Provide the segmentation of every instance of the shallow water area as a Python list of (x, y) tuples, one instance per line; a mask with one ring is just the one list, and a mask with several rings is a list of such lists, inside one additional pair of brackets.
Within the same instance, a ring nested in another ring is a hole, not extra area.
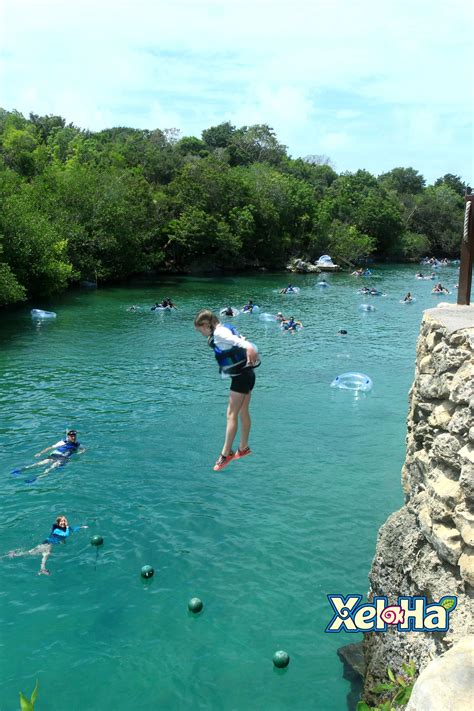
[[(39, 557), (0, 559), (0, 656), (3, 680), (2, 709), (18, 708), (18, 690), (29, 696), (39, 679), (38, 710), (51, 711), (61, 705), (71, 711), (114, 709), (306, 710), (347, 710), (350, 687), (336, 653), (338, 647), (362, 639), (362, 635), (324, 634), (332, 615), (326, 594), (366, 594), (378, 528), (402, 503), (400, 472), (404, 457), (408, 390), (413, 378), (416, 341), (423, 310), (456, 298), (457, 269), (445, 268), (441, 276), (453, 293), (440, 299), (430, 293), (434, 282), (414, 279), (418, 265), (374, 267), (372, 279), (327, 273), (328, 288), (317, 287), (318, 275), (290, 276), (300, 294), (279, 295), (289, 278), (285, 273), (211, 278), (167, 277), (152, 285), (73, 291), (55, 301), (29, 305), (1, 316), (1, 436), (2, 554), (14, 548), (30, 548), (43, 541), (57, 515), (66, 513), (71, 523), (90, 526), (55, 548), (48, 564), (51, 576), (38, 576)], [(252, 401), (251, 455), (215, 474), (211, 469), (222, 447), (229, 380), (220, 379), (211, 349), (193, 326), (194, 313), (206, 306), (218, 311), (230, 304), (240, 309), (250, 299), (260, 306), (260, 314), (294, 316), (305, 328), (293, 334), (254, 313), (227, 319), (257, 346), (262, 360)], [(35, 453), (60, 439), (68, 427), (75, 427), (87, 451), (31, 486), (10, 473), (15, 467), (33, 462)], [(368, 393), (330, 388), (337, 375), (350, 371), (368, 374), (374, 385)], [(275, 670), (271, 658), (277, 649), (287, 650), (291, 659), (287, 670)], [(29, 314), (32, 306), (56, 312), (57, 318), (34, 322)], [(179, 309), (154, 313), (149, 307), (169, 295)], [(196, 595), (205, 602), (199, 616), (187, 611), (188, 600)], [(363, 284), (374, 285), (387, 295), (372, 297), (356, 293)], [(156, 570), (153, 579), (143, 581), (139, 570), (148, 563)], [(409, 290), (417, 299), (409, 307), (399, 302)], [(99, 549), (89, 543), (95, 533), (105, 538)], [(376, 311), (359, 311), (361, 303), (374, 303)]]

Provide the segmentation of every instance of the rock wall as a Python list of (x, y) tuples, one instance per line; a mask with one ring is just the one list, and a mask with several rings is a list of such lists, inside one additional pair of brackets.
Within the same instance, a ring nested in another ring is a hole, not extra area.
[(417, 346), (415, 379), (409, 397), (406, 458), (402, 471), (402, 484), (405, 494), (405, 506), (390, 516), (379, 532), (375, 557), (371, 568), (369, 598), (385, 594), (394, 605), (399, 595), (426, 596), (428, 603), (445, 595), (455, 595), (458, 599), (457, 607), (450, 616), (451, 628), (445, 633), (403, 632), (390, 629), (385, 634), (371, 633), (364, 638), (364, 650), (367, 667), (365, 682), (365, 699), (373, 704), (378, 699), (369, 693), (373, 685), (386, 680), (387, 664), (399, 672), (402, 663), (414, 659), (419, 673), (434, 658), (440, 655), (472, 630), (474, 614), (474, 452), (474, 308), (440, 304), (441, 308), (425, 311)]

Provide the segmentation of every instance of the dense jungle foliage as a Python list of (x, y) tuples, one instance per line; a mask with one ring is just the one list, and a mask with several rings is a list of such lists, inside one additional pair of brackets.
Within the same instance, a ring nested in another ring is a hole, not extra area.
[(268, 125), (236, 127), (227, 122), (203, 131), (201, 138), (180, 137), (178, 130), (142, 130), (120, 127), (94, 132), (82, 130), (58, 116), (23, 115), (0, 109), (0, 305), (55, 292), (78, 280), (113, 280), (160, 271), (186, 271), (193, 268), (238, 270), (258, 267), (281, 268), (291, 256), (314, 259), (327, 252), (336, 260), (357, 261), (370, 256), (392, 260), (417, 259), (420, 255), (457, 256), (462, 232), (464, 187), (461, 178), (449, 173), (430, 186), (414, 168), (396, 168), (377, 177), (364, 170), (337, 175), (327, 159), (316, 156), (293, 159)]

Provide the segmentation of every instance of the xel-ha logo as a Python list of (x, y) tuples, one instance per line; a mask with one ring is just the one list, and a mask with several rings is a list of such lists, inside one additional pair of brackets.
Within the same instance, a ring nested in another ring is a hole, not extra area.
[(432, 632), (449, 630), (449, 616), (456, 606), (458, 599), (454, 596), (444, 596), (436, 603), (428, 603), (425, 597), (398, 596), (398, 605), (388, 605), (388, 599), (384, 596), (374, 598), (372, 603), (361, 603), (362, 595), (327, 595), (328, 599), (335, 613), (325, 631), (329, 633), (348, 632), (385, 632), (390, 625), (401, 632), (416, 631), (425, 631)]

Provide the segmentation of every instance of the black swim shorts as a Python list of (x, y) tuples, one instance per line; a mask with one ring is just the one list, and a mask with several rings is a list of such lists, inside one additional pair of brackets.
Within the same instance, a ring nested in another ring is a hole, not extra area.
[(253, 368), (245, 368), (240, 375), (231, 378), (230, 390), (238, 393), (247, 394), (251, 392), (255, 384), (256, 377)]

